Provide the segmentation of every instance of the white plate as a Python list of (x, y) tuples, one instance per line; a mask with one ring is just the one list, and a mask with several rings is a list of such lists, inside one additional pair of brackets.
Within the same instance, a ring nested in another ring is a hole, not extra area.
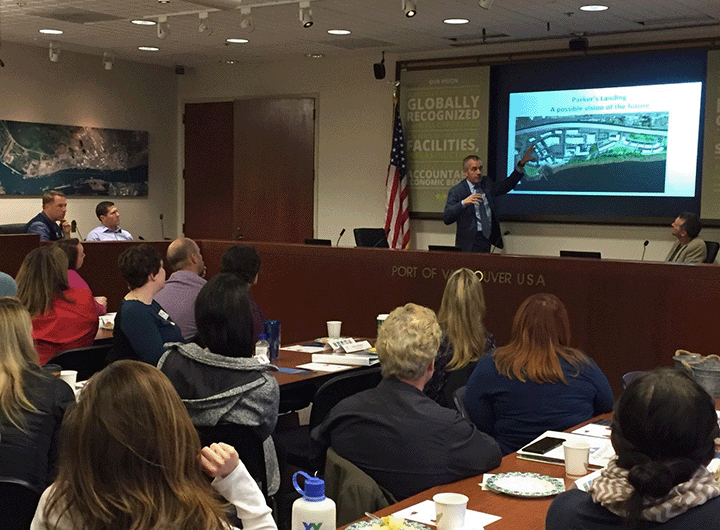
[(543, 497), (555, 495), (561, 492), (565, 491), (564, 480), (547, 476), (536, 473), (524, 472), (509, 472), (507, 473), (499, 473), (490, 478), (486, 482), (486, 486), (492, 490), (509, 495), (523, 497)]

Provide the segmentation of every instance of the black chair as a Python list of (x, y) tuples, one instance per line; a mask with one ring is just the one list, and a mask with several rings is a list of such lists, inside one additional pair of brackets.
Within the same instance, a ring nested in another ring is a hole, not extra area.
[(382, 228), (356, 228), (353, 230), (357, 248), (358, 247), (385, 248), (389, 248), (386, 231)]
[(310, 436), (312, 429), (321, 424), (333, 407), (343, 399), (370, 388), (374, 388), (382, 379), (381, 370), (379, 364), (368, 368), (339, 375), (327, 381), (319, 387), (314, 397), (308, 425), (293, 428), (277, 432), (276, 440), (281, 443), (287, 454), (287, 462), (292, 465), (311, 472), (315, 472), (309, 458)]
[(108, 353), (112, 347), (112, 344), (104, 344), (100, 345), (95, 345), (84, 348), (71, 349), (57, 354), (48, 361), (48, 364), (54, 364), (58, 365), (64, 370), (76, 370), (78, 373), (77, 380), (81, 381), (89, 379), (92, 375), (101, 370), (105, 367), (105, 360)]
[(460, 248), (456, 246), (438, 245), (429, 245), (428, 248), (429, 251), (435, 251), (456, 252), (460, 252), (461, 250)]
[(222, 442), (234, 447), (250, 475), (255, 479), (266, 498), (268, 497), (268, 481), (262, 440), (252, 427), (234, 424), (223, 423), (212, 426), (196, 427), (203, 447), (213, 443)]
[(328, 246), (332, 246), (332, 240), (328, 239), (327, 239), (306, 238), (303, 242), (307, 245)]
[(720, 249), (720, 243), (713, 241), (705, 241), (707, 251), (707, 255), (704, 263), (714, 263)]
[(464, 405), (464, 402), (466, 390), (466, 386), (462, 386), (456, 390), (453, 394), (453, 401), (457, 410), (467, 421), (472, 422), (466, 409)]
[(25, 232), (26, 223), (14, 223), (10, 224), (0, 224), (0, 234), (24, 234)]
[(3, 530), (28, 530), (30, 526), (40, 499), (40, 494), (24, 481), (7, 479), (7, 480), (0, 479), (0, 499), (5, 499), (4, 505), (0, 510), (0, 528)]
[(622, 380), (623, 388), (624, 389), (631, 383), (636, 379), (645, 373), (645, 371), (632, 371), (626, 373), (622, 376)]

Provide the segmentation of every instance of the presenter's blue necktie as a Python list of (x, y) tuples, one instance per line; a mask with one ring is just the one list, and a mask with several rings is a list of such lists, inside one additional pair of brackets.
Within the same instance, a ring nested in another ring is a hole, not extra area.
[(475, 204), (475, 208), (476, 216), (479, 221), (479, 228), (486, 239), (490, 239), (491, 231), (490, 219), (491, 214), (486, 196), (483, 192), (479, 185), (474, 185), (475, 193), (482, 194), (482, 205)]

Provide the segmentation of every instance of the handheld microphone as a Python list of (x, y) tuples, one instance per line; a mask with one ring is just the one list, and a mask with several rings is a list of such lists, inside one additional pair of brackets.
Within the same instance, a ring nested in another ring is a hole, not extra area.
[(641, 260), (642, 261), (644, 260), (644, 256), (646, 251), (647, 245), (648, 247), (649, 241), (647, 240), (645, 240), (643, 244), (643, 250)]
[(336, 246), (338, 246), (340, 240), (346, 231), (346, 230), (344, 227), (341, 231), (339, 236), (336, 242)]

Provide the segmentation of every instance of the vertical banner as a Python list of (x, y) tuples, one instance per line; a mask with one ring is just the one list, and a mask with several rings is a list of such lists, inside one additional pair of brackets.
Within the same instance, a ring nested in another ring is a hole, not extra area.
[(704, 220), (715, 219), (720, 219), (720, 50), (709, 50), (707, 61), (707, 70), (704, 133), (704, 148), (702, 168), (702, 181), (701, 216)]
[(402, 71), (400, 79), (400, 109), (405, 133), (407, 168), (411, 212), (417, 217), (436, 218), (443, 211), (449, 189), (463, 178), (462, 161), (465, 156), (472, 154), (479, 156), (483, 163), (487, 161), (487, 145), (489, 90), (489, 66), (410, 71)]

